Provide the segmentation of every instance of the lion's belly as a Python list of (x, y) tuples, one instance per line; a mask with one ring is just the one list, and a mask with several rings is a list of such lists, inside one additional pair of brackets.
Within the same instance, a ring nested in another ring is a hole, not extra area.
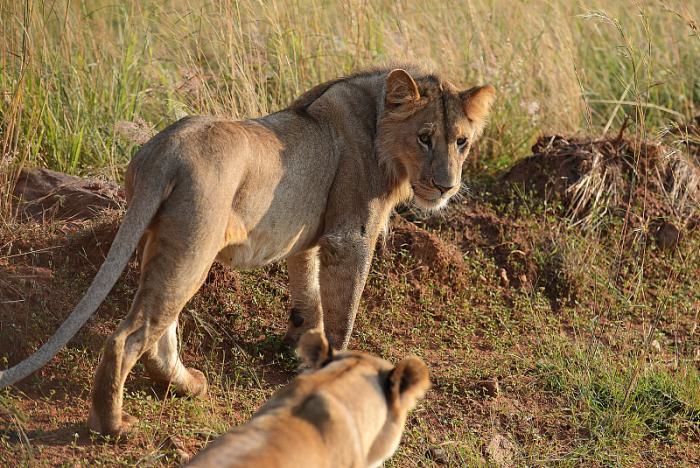
[(226, 246), (220, 251), (217, 257), (217, 261), (236, 269), (250, 269), (260, 267), (276, 261), (281, 260), (301, 249), (295, 248), (302, 233), (298, 232), (295, 236), (290, 239), (279, 239), (278, 236), (268, 234), (256, 238), (250, 237), (245, 241), (239, 243)]
[(310, 159), (302, 154), (294, 158), (289, 154), (285, 160), (281, 155), (266, 155), (265, 164), (256, 161), (250, 163), (251, 167), (235, 193), (224, 237), (223, 247), (217, 257), (218, 261), (237, 269), (250, 269), (260, 267), (282, 259), (313, 246), (322, 226), (330, 187), (334, 176), (322, 159), (316, 162), (317, 167), (310, 164)]
[(313, 234), (308, 228), (308, 224), (276, 226), (275, 223), (261, 223), (249, 231), (233, 216), (225, 233), (225, 247), (221, 249), (216, 260), (235, 269), (248, 269), (257, 268), (283, 259), (300, 251), (310, 247), (313, 239)]

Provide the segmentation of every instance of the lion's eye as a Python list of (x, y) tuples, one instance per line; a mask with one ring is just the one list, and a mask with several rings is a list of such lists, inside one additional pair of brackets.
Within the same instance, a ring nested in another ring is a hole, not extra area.
[(431, 145), (431, 138), (430, 134), (425, 133), (419, 135), (419, 140), (421, 144), (429, 148)]
[(457, 146), (461, 149), (462, 148), (466, 145), (467, 141), (468, 140), (464, 137), (461, 137), (456, 140), (456, 142)]

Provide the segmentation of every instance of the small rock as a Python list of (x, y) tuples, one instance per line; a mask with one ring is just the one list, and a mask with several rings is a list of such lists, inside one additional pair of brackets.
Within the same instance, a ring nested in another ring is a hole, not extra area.
[(494, 378), (485, 379), (478, 382), (474, 385), (474, 390), (483, 395), (487, 397), (495, 398), (497, 396), (501, 393), (500, 385), (499, 384), (497, 378), (493, 377)]
[(173, 435), (167, 435), (161, 444), (162, 448), (167, 449), (184, 449), (184, 445), (182, 441), (177, 437)]
[(529, 281), (529, 280), (527, 276), (528, 275), (522, 274), (518, 276), (518, 278), (520, 285), (519, 285), (521, 290), (528, 291), (532, 289), (532, 285)]
[(489, 460), (499, 467), (509, 467), (514, 466), (513, 460), (514, 456), (515, 448), (514, 444), (505, 437), (499, 434), (495, 434), (487, 446), (486, 451)]
[(651, 350), (656, 353), (660, 353), (662, 348), (660, 343), (658, 340), (654, 339), (655, 340), (651, 341), (650, 346)]
[(432, 447), (427, 450), (425, 455), (428, 459), (433, 461), (437, 464), (446, 466), (447, 462), (446, 454), (443, 448), (437, 447)]
[(667, 250), (671, 250), (675, 248), (678, 244), (681, 237), (681, 232), (674, 224), (667, 222), (662, 223), (656, 232), (656, 237), (658, 245), (661, 249)]
[(184, 463), (188, 461), (192, 456), (185, 450), (183, 442), (177, 437), (172, 435), (168, 435), (165, 439), (161, 445), (162, 449), (167, 450), (171, 450), (177, 455), (179, 463)]
[(510, 282), (506, 270), (502, 267), (499, 271), (499, 277), (503, 286), (509, 286)]
[(178, 458), (178, 463), (183, 464), (187, 462), (191, 459), (191, 455), (187, 452), (183, 450), (179, 449), (176, 449), (175, 452), (176, 453)]

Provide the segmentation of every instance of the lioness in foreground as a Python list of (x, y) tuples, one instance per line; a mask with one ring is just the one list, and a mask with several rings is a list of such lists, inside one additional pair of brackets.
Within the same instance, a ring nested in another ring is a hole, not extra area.
[(489, 85), (460, 92), (439, 77), (412, 70), (373, 70), (327, 82), (309, 90), (284, 110), (258, 119), (238, 121), (209, 117), (186, 117), (156, 135), (134, 155), (125, 175), (128, 210), (104, 262), (83, 298), (57, 332), (34, 355), (0, 374), (0, 388), (16, 382), (41, 367), (59, 351), (97, 309), (119, 277), (134, 250), (140, 245), (141, 281), (129, 313), (105, 344), (92, 389), (89, 427), (104, 434), (121, 434), (135, 419), (122, 411), (123, 386), (129, 372), (141, 356), (152, 379), (172, 385), (180, 394), (203, 395), (208, 385), (202, 372), (185, 367), (178, 356), (177, 321), (183, 306), (198, 290), (215, 260), (239, 269), (255, 268), (286, 258), (289, 273), (292, 304), (287, 340), (293, 342), (307, 329), (323, 329), (334, 348), (346, 348), (377, 240), (396, 204), (412, 197), (417, 206), (431, 210), (443, 206), (460, 188), (462, 164), (483, 127), (495, 92)]
[(279, 391), (256, 413), (251, 421), (220, 437), (190, 461), (187, 467), (309, 467), (355, 467), (378, 466), (395, 452), (400, 441), (408, 413), (423, 396), (430, 386), (427, 366), (417, 357), (406, 357), (395, 366), (384, 360), (364, 353), (352, 351), (334, 353), (321, 332), (313, 330), (303, 335), (299, 342), (298, 353), (308, 366), (315, 370), (297, 377), (293, 382)]

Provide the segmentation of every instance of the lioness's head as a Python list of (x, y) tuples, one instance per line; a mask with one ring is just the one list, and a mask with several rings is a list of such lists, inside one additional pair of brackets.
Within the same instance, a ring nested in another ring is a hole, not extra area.
[[(312, 416), (322, 415), (321, 419), (327, 420), (331, 400), (344, 406), (338, 417), (344, 419), (350, 416), (357, 425), (357, 430), (366, 453), (366, 466), (377, 466), (392, 455), (398, 447), (408, 413), (425, 394), (430, 386), (428, 367), (418, 357), (406, 357), (395, 366), (383, 359), (358, 351), (334, 352), (322, 332), (313, 330), (304, 334), (300, 339), (297, 352), (306, 364), (315, 370), (307, 377), (314, 380), (318, 397), (305, 410)], [(338, 434), (339, 438), (349, 444), (350, 434)]]
[(462, 165), (473, 143), (483, 130), (489, 110), (495, 95), (495, 89), (489, 85), (476, 87), (463, 91), (458, 91), (450, 84), (433, 75), (413, 77), (404, 69), (396, 69), (387, 74), (383, 113), (379, 118), (377, 142), (380, 161), (397, 181), (410, 184), (416, 205), (425, 209), (439, 209), (460, 189)]

